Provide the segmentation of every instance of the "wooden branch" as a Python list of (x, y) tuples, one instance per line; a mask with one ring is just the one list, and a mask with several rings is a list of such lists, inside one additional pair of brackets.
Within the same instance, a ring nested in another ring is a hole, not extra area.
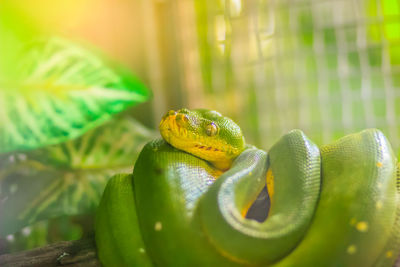
[(65, 241), (52, 244), (39, 248), (27, 251), (23, 251), (17, 253), (0, 255), (0, 266), (4, 267), (13, 266), (11, 267), (39, 266), (73, 266), (77, 267), (84, 266), (101, 266), (96, 253), (95, 243), (93, 237), (76, 241)]
[[(19, 252), (17, 253), (0, 255), (0, 267), (28, 267), (35, 266), (46, 267), (50, 266), (89, 267), (100, 267), (101, 265), (97, 257), (94, 239), (92, 238), (88, 238), (76, 241), (65, 241), (56, 243), (32, 250)], [(394, 267), (400, 267), (400, 258), (399, 256)]]

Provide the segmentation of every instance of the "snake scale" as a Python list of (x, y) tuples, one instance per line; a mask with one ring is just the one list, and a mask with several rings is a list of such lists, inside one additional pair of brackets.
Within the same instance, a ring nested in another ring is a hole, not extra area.
[[(103, 195), (96, 217), (96, 242), (100, 259), (105, 266), (274, 266), (278, 267), (327, 266), (394, 266), (400, 250), (399, 167), (387, 138), (378, 129), (369, 129), (346, 136), (330, 144), (318, 147), (300, 130), (293, 130), (281, 137), (267, 152), (246, 144), (241, 130), (236, 123), (216, 112), (203, 109), (193, 110), (182, 109), (178, 111), (170, 111), (161, 119), (160, 128), (162, 139), (154, 140), (145, 145), (135, 164), (133, 174), (117, 175), (110, 180)], [(271, 201), (266, 220), (258, 221), (245, 215), (265, 186)]]

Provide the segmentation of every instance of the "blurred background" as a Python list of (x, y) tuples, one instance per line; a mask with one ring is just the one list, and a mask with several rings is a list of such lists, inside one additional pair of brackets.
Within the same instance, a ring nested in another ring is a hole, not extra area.
[(71, 39), (83, 40), (97, 46), (113, 58), (129, 66), (147, 85), (154, 92), (152, 101), (139, 107), (136, 115), (149, 127), (156, 128), (163, 113), (170, 109), (177, 109), (182, 107), (215, 109), (237, 121), (243, 129), (248, 142), (267, 149), (284, 133), (293, 128), (300, 128), (318, 144), (327, 143), (343, 135), (366, 128), (377, 127), (387, 135), (395, 149), (399, 149), (400, 111), (400, 5), (398, 0), (212, 0), (58, 0), (37, 0), (33, 1), (15, 1), (14, 8), (29, 21), (40, 26), (41, 32), (61, 34)]
[[(125, 154), (136, 156), (145, 142), (154, 137), (161, 117), (167, 110), (185, 107), (214, 109), (234, 119), (241, 127), (248, 142), (267, 150), (281, 135), (294, 128), (302, 129), (317, 145), (328, 143), (346, 134), (373, 127), (380, 129), (386, 134), (397, 154), (400, 143), (400, 0), (173, 0), (41, 0), (29, 1), (15, 0), (0, 2), (0, 14), (13, 14), (3, 21), (6, 30), (13, 24), (13, 31), (21, 31), (25, 35), (39, 36), (56, 35), (73, 41), (87, 43), (103, 52), (110, 58), (128, 67), (152, 92), (152, 100), (134, 107), (129, 114), (148, 128), (130, 122), (120, 127), (126, 133), (125, 140), (133, 140), (129, 133), (135, 132), (135, 145)], [(103, 172), (99, 181), (96, 175), (84, 176), (80, 170), (92, 167), (92, 162), (101, 162), (115, 143), (115, 134), (108, 134), (112, 137), (95, 159), (79, 155), (82, 139), (76, 143), (76, 151), (65, 156), (68, 167), (51, 166), (51, 172), (38, 191), (47, 193), (39, 200), (26, 199), (24, 203), (35, 203), (31, 213), (41, 212), (49, 207), (57, 207), (57, 212), (49, 212), (40, 218), (55, 217), (44, 225), (24, 228), (15, 235), (8, 235), (5, 240), (20, 250), (59, 240), (79, 238), (87, 225), (90, 229), (92, 216), (81, 216), (95, 209), (110, 171)], [(32, 180), (25, 175), (33, 171), (26, 171), (23, 175), (14, 173), (5, 175), (0, 172), (0, 196), (14, 193), (24, 183), (30, 186)], [(7, 162), (30, 161), (31, 154), (7, 154)], [(57, 181), (53, 188), (64, 186), (68, 192), (44, 190), (50, 181)], [(51, 156), (64, 154), (68, 147), (54, 148)], [(131, 171), (133, 161), (124, 155), (124, 167)], [(93, 186), (92, 200), (82, 205)], [(43, 162), (36, 154), (31, 157), (34, 162)], [(80, 229), (71, 228), (71, 222), (80, 224)], [(14, 183), (16, 177), (28, 182)], [(62, 214), (75, 217), (65, 220)], [(13, 166), (20, 172), (21, 166)], [(127, 146), (120, 142), (121, 149)], [(61, 202), (64, 209), (59, 211)]]

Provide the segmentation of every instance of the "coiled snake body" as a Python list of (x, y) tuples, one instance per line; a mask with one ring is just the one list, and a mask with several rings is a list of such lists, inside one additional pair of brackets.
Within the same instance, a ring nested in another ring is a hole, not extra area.
[[(233, 121), (214, 111), (183, 109), (177, 112), (169, 111), (160, 122), (160, 132), (163, 138), (149, 143), (144, 147), (135, 165), (133, 175), (118, 175), (110, 180), (103, 195), (96, 218), (96, 240), (100, 259), (105, 266), (295, 266), (393, 266), (400, 250), (400, 212), (397, 162), (387, 139), (379, 130), (370, 129), (344, 137), (333, 143), (319, 148), (299, 130), (294, 130), (286, 134), (267, 152), (245, 144), (241, 130)], [(266, 184), (271, 202), (267, 220), (260, 222), (245, 217), (247, 211)]]

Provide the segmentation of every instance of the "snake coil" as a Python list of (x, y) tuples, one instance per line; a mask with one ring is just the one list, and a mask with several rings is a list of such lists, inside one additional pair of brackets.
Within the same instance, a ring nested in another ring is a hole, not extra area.
[[(134, 167), (133, 175), (117, 175), (110, 180), (103, 195), (96, 218), (96, 242), (100, 260), (106, 266), (272, 266), (280, 267), (309, 266), (393, 266), (400, 250), (400, 239), (399, 170), (389, 142), (379, 130), (370, 129), (341, 138), (333, 143), (319, 148), (298, 129), (285, 134), (268, 152), (250, 146), (233, 160), (232, 166), (217, 179), (215, 167), (207, 161), (172, 146), (162, 139), (151, 141), (143, 149)], [(274, 182), (268, 185), (271, 199), (271, 206), (266, 221), (259, 222), (243, 216), (265, 185), (266, 179)]]

